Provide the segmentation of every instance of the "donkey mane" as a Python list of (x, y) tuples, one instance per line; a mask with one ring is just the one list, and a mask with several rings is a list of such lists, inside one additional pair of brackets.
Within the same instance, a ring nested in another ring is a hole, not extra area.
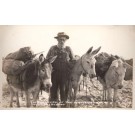
[(38, 61), (35, 61), (33, 62), (27, 67), (23, 73), (22, 77), (24, 84), (25, 82), (26, 87), (30, 87), (33, 86), (38, 77), (39, 63)]

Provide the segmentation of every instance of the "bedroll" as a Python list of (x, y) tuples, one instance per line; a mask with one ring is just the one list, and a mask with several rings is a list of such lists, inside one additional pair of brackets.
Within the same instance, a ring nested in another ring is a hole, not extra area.
[(13, 53), (8, 54), (5, 58), (6, 59), (10, 59), (19, 60), (25, 62), (29, 60), (33, 57), (33, 52), (32, 52), (30, 47), (24, 47), (22, 48), (21, 48), (17, 51)]
[(19, 75), (22, 71), (22, 67), (24, 66), (24, 62), (22, 61), (11, 59), (4, 59), (3, 62), (2, 66), (2, 70), (5, 74), (10, 75)]

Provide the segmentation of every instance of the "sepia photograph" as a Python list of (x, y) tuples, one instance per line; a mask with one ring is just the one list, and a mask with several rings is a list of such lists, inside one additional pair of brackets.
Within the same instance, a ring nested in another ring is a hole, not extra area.
[(1, 109), (26, 108), (36, 108), (34, 109), (43, 108), (126, 108), (133, 109), (133, 62), (135, 46), (134, 47), (135, 39), (135, 25), (1, 25), (0, 28), (2, 53), (2, 65), (1, 63), (2, 74), (1, 78), (2, 86), (0, 90), (1, 96), (0, 107)]
[(82, 0), (76, 1), (70, 0), (66, 1), (60, 0), (33, 0), (35, 1), (27, 0), (20, 1), (14, 0), (3, 0), (0, 5), (0, 81), (0, 134), (7, 135), (22, 135), (26, 134), (39, 135), (45, 134), (54, 135), (68, 135), (72, 134), (79, 135), (85, 134), (104, 135), (112, 134), (133, 135), (135, 134), (134, 126), (135, 116), (135, 55), (135, 35), (134, 0), (127, 1), (109, 0)]

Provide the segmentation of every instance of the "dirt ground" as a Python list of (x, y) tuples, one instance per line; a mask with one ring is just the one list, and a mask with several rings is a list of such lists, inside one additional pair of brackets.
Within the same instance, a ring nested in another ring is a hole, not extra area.
[[(107, 108), (107, 102), (103, 102), (102, 99), (103, 88), (101, 84), (96, 80), (92, 80), (94, 81), (88, 83), (87, 86), (88, 87), (83, 87), (83, 85), (80, 86), (80, 91), (78, 91), (77, 98), (74, 108)], [(123, 88), (118, 90), (117, 107), (118, 108), (132, 108), (132, 81), (124, 81), (124, 86)], [(2, 91), (3, 91), (2, 96), (2, 108), (4, 109), (8, 108), (9, 110), (10, 96), (10, 92), (7, 84), (3, 84)], [(41, 92), (39, 95), (39, 99), (37, 102), (37, 108), (50, 108), (48, 104), (48, 93), (47, 93), (43, 91), (41, 96)], [(21, 109), (24, 108), (26, 108), (26, 104), (25, 99), (23, 99), (20, 95), (19, 97)], [(13, 109), (14, 108), (16, 108), (16, 99), (14, 99)], [(60, 107), (58, 104), (58, 108)]]

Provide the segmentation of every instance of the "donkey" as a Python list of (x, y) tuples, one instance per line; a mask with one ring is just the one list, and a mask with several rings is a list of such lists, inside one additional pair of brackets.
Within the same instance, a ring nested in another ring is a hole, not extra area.
[[(127, 63), (122, 61), (121, 59), (116, 59), (118, 60), (114, 60), (108, 70), (105, 75), (105, 78), (106, 90), (103, 91), (107, 92), (108, 102), (108, 107), (112, 106), (110, 104), (111, 100), (113, 103), (113, 107), (116, 107), (116, 101), (117, 97), (118, 89), (121, 89), (123, 86), (123, 81), (125, 76), (126, 70), (128, 66), (128, 64)], [(111, 91), (112, 93), (111, 89), (115, 90), (114, 91), (113, 98), (112, 100)]]
[(8, 79), (7, 80), (9, 85), (10, 91), (10, 98), (11, 96), (10, 103), (10, 107), (13, 107), (13, 98), (16, 94), (17, 102), (17, 107), (20, 107), (19, 98), (18, 93), (19, 95), (19, 90), (23, 90), (25, 92), (26, 98), (26, 106), (29, 107), (31, 106), (30, 96), (32, 92), (33, 96), (33, 106), (36, 107), (37, 101), (38, 96), (40, 91), (41, 85), (43, 90), (43, 88), (50, 90), (48, 89), (52, 86), (51, 79), (51, 74), (52, 68), (51, 64), (56, 58), (56, 56), (52, 57), (48, 59), (45, 59), (43, 55), (44, 54), (40, 55), (39, 59), (35, 60), (29, 64), (25, 70), (23, 71), (19, 77), (21, 78), (18, 84), (18, 81), (14, 81), (14, 84), (12, 81), (15, 76), (7, 76)]
[[(119, 56), (115, 55), (111, 55), (104, 52), (100, 52), (95, 58), (96, 58), (96, 63), (95, 65), (97, 78), (100, 83), (102, 84), (103, 88), (103, 101), (108, 101), (108, 107), (110, 107), (110, 102), (113, 101), (113, 107), (117, 106), (116, 105), (116, 101), (117, 93), (118, 89), (121, 89), (123, 85), (123, 80), (131, 80), (132, 78), (132, 70), (133, 72), (132, 66), (128, 64), (126, 60), (120, 58)], [(111, 99), (111, 97), (112, 89), (114, 94), (113, 95)]]
[(95, 64), (96, 60), (94, 56), (98, 53), (101, 48), (102, 47), (97, 48), (96, 50), (92, 51), (93, 47), (91, 47), (85, 54), (80, 57), (82, 58), (78, 58), (78, 59), (75, 64), (71, 72), (69, 82), (70, 80), (69, 87), (69, 91), (68, 93), (69, 101), (73, 103), (75, 102), (77, 93), (79, 88), (79, 86), (81, 79), (81, 75), (84, 74), (88, 74), (90, 78), (92, 78), (96, 77), (95, 66)]

